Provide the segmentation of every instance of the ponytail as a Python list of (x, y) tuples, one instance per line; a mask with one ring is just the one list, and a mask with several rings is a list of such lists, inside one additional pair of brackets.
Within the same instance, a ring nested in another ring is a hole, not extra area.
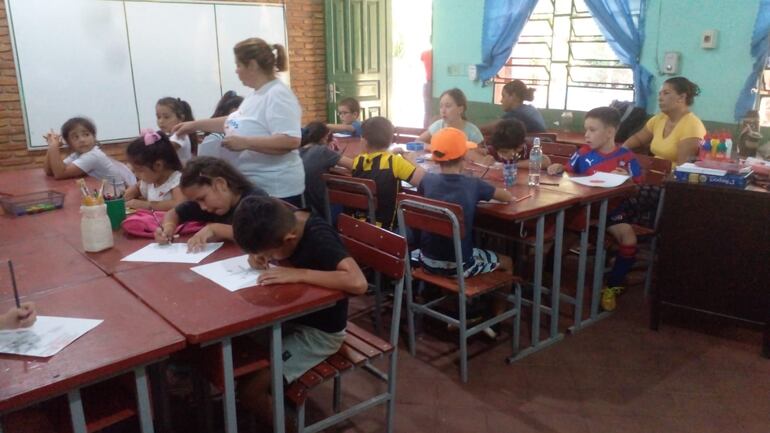
[(282, 44), (273, 44), (272, 47), (275, 51), (275, 67), (278, 72), (285, 72), (288, 68), (288, 61), (285, 49)]

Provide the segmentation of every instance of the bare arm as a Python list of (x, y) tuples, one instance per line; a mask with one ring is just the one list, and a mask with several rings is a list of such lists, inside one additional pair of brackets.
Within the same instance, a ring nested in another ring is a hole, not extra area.
[(353, 159), (350, 158), (343, 155), (337, 163), (337, 165), (346, 168), (350, 170), (352, 170), (353, 166)]
[(272, 268), (263, 271), (260, 276), (258, 282), (265, 285), (287, 283), (305, 283), (342, 291), (350, 294), (359, 295), (365, 293), (367, 288), (367, 282), (363, 274), (355, 261), (352, 258), (348, 257), (338, 263), (336, 270), (332, 271), (321, 271), (315, 270), (280, 267)]
[(127, 188), (124, 193), (124, 198), (128, 205), (128, 202), (132, 200), (141, 198), (141, 193), (139, 188), (139, 184), (137, 181), (137, 183)]
[(630, 137), (624, 142), (623, 146), (631, 150), (650, 144), (653, 138), (653, 133), (644, 127), (636, 133)]
[(415, 187), (419, 187), (420, 184), (422, 180), (426, 173), (424, 169), (419, 165), (415, 165), (415, 169), (413, 173), (408, 182)]
[(173, 236), (177, 226), (179, 225), (179, 218), (175, 210), (176, 209), (170, 209), (165, 215), (160, 227), (155, 232), (155, 241), (161, 244), (169, 243), (173, 241)]
[[(186, 199), (182, 193), (180, 188), (178, 187), (171, 190), (172, 198), (160, 201), (149, 201), (137, 199), (133, 199), (127, 200), (126, 205), (135, 209), (152, 209), (162, 211), (168, 211), (175, 208), (179, 204), (185, 201)], [(128, 197), (128, 189), (124, 196)]]
[[(551, 165), (551, 161), (548, 155), (543, 154), (542, 157), (541, 168), (543, 167), (547, 168)], [(516, 163), (518, 168), (523, 168), (528, 169), (529, 165), (529, 160), (520, 160)]]
[(227, 117), (222, 115), (222, 117), (203, 119), (178, 123), (172, 130), (172, 132), (180, 136), (185, 136), (198, 131), (224, 133), (224, 124)]
[(327, 128), (332, 132), (355, 132), (355, 128), (351, 125), (339, 124), (327, 124)]
[(432, 135), (430, 131), (429, 130), (425, 130), (418, 138), (417, 141), (423, 142), (426, 143), (430, 143), (430, 142)]
[(276, 155), (281, 155), (299, 148), (301, 143), (301, 139), (297, 137), (293, 137), (283, 134), (276, 134), (268, 136), (235, 136), (225, 137), (222, 142), (223, 146), (228, 149), (234, 151), (250, 150), (262, 153)]
[(46, 157), (51, 174), (56, 179), (64, 179), (84, 176), (86, 173), (74, 164), (65, 164), (61, 156), (59, 143), (53, 145), (49, 139), (49, 145)]
[(687, 162), (693, 157), (698, 155), (698, 152), (700, 141), (698, 138), (693, 137), (682, 140), (677, 143), (677, 164), (682, 164)]
[(510, 202), (513, 198), (509, 191), (506, 190), (501, 188), (495, 188), (495, 193), (494, 191), (493, 199), (504, 202)]

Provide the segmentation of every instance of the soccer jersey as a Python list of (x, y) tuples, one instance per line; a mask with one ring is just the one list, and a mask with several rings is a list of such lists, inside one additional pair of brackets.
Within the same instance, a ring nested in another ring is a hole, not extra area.
[(642, 173), (641, 168), (633, 153), (626, 148), (617, 146), (613, 151), (607, 153), (603, 153), (597, 150), (591, 149), (589, 145), (584, 145), (576, 152), (571, 157), (569, 163), (566, 167), (568, 172), (579, 174), (591, 175), (597, 172), (611, 172), (619, 167), (627, 170), (634, 182), (639, 183), (642, 178)]

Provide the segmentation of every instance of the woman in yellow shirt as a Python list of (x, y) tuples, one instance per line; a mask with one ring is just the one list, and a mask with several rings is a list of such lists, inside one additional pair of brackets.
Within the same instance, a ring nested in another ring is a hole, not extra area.
[(642, 129), (632, 136), (624, 143), (625, 147), (632, 149), (649, 144), (651, 152), (657, 157), (668, 160), (675, 164), (682, 164), (698, 154), (698, 148), (700, 141), (706, 133), (706, 129), (701, 121), (689, 108), (700, 91), (699, 87), (694, 83), (683, 77), (674, 77), (665, 81), (658, 94), (659, 107), (661, 112), (650, 119)]

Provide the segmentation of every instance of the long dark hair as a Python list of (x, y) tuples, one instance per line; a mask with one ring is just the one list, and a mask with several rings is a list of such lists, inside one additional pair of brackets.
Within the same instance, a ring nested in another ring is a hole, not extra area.
[(229, 189), (237, 194), (242, 194), (255, 188), (249, 179), (227, 162), (219, 158), (204, 156), (200, 156), (189, 160), (183, 169), (179, 187), (184, 188), (195, 186), (206, 185), (211, 186), (215, 178), (220, 177), (225, 180)]
[(325, 138), (329, 136), (330, 131), (326, 124), (318, 121), (308, 123), (302, 130), (301, 147), (309, 143), (315, 144), (320, 142)]
[(513, 80), (513, 81), (506, 83), (501, 90), (509, 95), (514, 95), (518, 97), (521, 101), (532, 101), (534, 97), (535, 88), (531, 88), (526, 85), (523, 81), (519, 80)]
[(230, 113), (238, 108), (242, 102), (244, 98), (236, 94), (237, 93), (229, 89), (222, 97), (218, 102), (214, 112), (211, 117), (215, 118), (229, 115)]
[[(169, 108), (177, 117), (183, 121), (191, 121), (195, 120), (189, 103), (179, 98), (169, 97), (163, 97), (157, 101), (156, 105), (161, 105)], [(198, 138), (196, 134), (188, 134), (191, 144), (193, 154), (197, 153)]]
[(144, 136), (140, 136), (130, 143), (126, 150), (126, 154), (132, 165), (137, 165), (152, 168), (154, 163), (159, 160), (163, 161), (166, 167), (175, 170), (182, 170), (182, 164), (173, 146), (169, 140), (167, 135), (161, 131), (156, 131), (160, 139), (151, 144), (146, 144)]
[(82, 126), (87, 130), (96, 138), (96, 129), (95, 125), (92, 120), (84, 117), (74, 117), (69, 119), (62, 125), (61, 130), (61, 135), (65, 142), (69, 144), (68, 140), (70, 132), (77, 126)]

